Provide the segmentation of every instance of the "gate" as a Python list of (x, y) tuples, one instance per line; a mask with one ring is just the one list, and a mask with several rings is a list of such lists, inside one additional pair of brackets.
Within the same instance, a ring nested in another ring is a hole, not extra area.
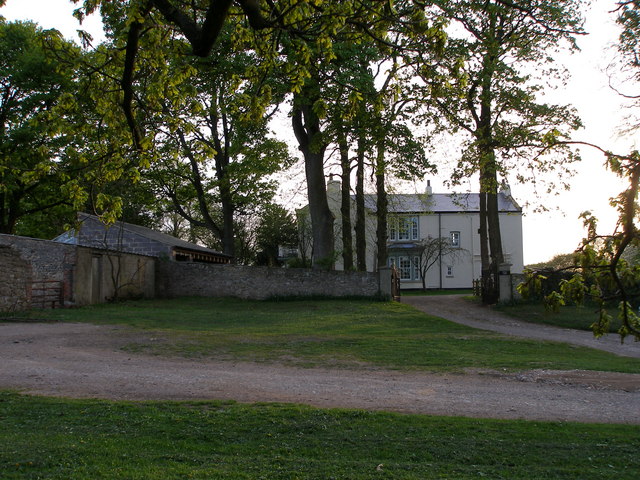
[(31, 308), (58, 308), (62, 306), (63, 302), (63, 290), (61, 281), (52, 280), (32, 281), (31, 294)]

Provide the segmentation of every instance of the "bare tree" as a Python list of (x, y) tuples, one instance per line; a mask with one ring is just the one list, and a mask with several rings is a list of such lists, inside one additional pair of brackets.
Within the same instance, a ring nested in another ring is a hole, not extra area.
[(445, 257), (455, 262), (461, 259), (464, 255), (469, 254), (467, 250), (455, 245), (449, 237), (439, 237), (435, 238), (430, 236), (421, 240), (416, 245), (416, 249), (418, 260), (418, 267), (422, 283), (422, 287), (426, 292), (426, 280), (428, 271), (440, 260)]

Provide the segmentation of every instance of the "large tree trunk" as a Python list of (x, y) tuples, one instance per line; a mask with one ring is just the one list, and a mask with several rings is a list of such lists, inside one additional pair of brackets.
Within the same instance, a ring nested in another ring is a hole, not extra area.
[(220, 182), (220, 197), (221, 201), (223, 222), (222, 223), (222, 239), (223, 253), (235, 257), (235, 243), (234, 220), (235, 208), (229, 183), (226, 178), (226, 170)]
[(378, 142), (377, 149), (376, 164), (375, 169), (376, 173), (377, 213), (376, 211), (377, 223), (376, 237), (377, 239), (377, 263), (378, 269), (387, 266), (388, 259), (387, 238), (388, 237), (387, 230), (388, 201), (385, 183), (385, 167), (384, 156), (385, 154), (384, 139), (382, 139)]
[(13, 192), (0, 192), (0, 233), (5, 234), (14, 234), (18, 220), (25, 212), (21, 210), (21, 200), (24, 190), (20, 189)]
[(499, 266), (504, 260), (502, 246), (499, 216), (495, 154), (492, 149), (488, 149), (480, 163), (480, 228), (482, 272), (482, 301), (486, 304), (492, 304), (497, 302), (499, 298), (499, 287), (498, 276)]
[(494, 303), (495, 294), (494, 281), (491, 271), (487, 218), (487, 194), (480, 189), (480, 209), (479, 216), (480, 220), (479, 229), (480, 241), (481, 263), (481, 299), (484, 304), (489, 304)]
[(367, 242), (366, 235), (366, 217), (364, 195), (364, 176), (365, 144), (364, 139), (360, 138), (358, 145), (356, 179), (356, 214), (355, 233), (356, 247), (357, 271), (367, 271), (366, 246)]
[[(492, 98), (492, 85), (497, 53), (492, 51), (484, 56), (484, 74), (481, 80), (480, 111), (476, 136), (478, 145), (478, 162), (480, 178), (480, 221), (481, 247), (486, 249), (488, 244), (488, 251), (481, 252), (482, 264), (482, 300), (484, 304), (492, 304), (497, 302), (499, 298), (498, 268), (503, 259), (502, 247), (497, 197), (497, 173), (498, 167), (495, 152), (493, 133)], [(496, 18), (491, 17), (491, 32), (496, 28)]]
[(353, 241), (351, 215), (351, 165), (349, 157), (349, 149), (347, 139), (344, 131), (339, 129), (338, 136), (338, 143), (341, 160), (341, 206), (342, 228), (342, 247), (343, 267), (344, 271), (353, 270)]
[(292, 123), (294, 132), (305, 160), (305, 170), (313, 239), (312, 264), (313, 268), (333, 268), (334, 242), (334, 217), (328, 206), (324, 169), (324, 153), (326, 146), (322, 138), (319, 119), (313, 110), (314, 98), (300, 96), (294, 100), (294, 107), (292, 113)]

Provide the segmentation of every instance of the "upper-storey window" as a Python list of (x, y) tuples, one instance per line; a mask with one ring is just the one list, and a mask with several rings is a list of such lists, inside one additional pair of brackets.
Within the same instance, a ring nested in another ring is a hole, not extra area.
[(451, 246), (456, 248), (461, 246), (460, 243), (460, 232), (458, 231), (451, 231), (450, 234)]
[(389, 218), (389, 239), (392, 241), (419, 240), (419, 235), (418, 216), (399, 216)]

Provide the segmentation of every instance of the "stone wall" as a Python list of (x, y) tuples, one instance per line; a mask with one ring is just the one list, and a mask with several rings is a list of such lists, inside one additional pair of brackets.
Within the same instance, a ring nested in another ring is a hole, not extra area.
[(522, 296), (517, 290), (518, 285), (524, 282), (525, 280), (525, 275), (523, 274), (511, 274), (512, 295), (512, 299), (516, 301), (521, 300)]
[(0, 270), (2, 273), (2, 279), (0, 282), (0, 311), (14, 311), (26, 309), (30, 307), (30, 292), (26, 287), (32, 285), (32, 273), (29, 263), (21, 258), (20, 252), (8, 245), (0, 245)]
[(303, 296), (376, 296), (380, 294), (378, 274), (367, 272), (320, 271), (308, 269), (256, 267), (174, 262), (158, 260), (156, 266), (156, 296), (161, 297), (195, 296), (214, 297), (223, 297), (227, 296), (250, 299), (264, 299), (272, 297)]
[(116, 285), (118, 289), (117, 294), (120, 298), (133, 297), (153, 297), (155, 284), (155, 258), (131, 254), (123, 254), (44, 240), (0, 234), (0, 311), (11, 311), (32, 308), (57, 308), (62, 306), (81, 305), (103, 302), (116, 296)]
[(133, 297), (160, 297), (197, 296), (222, 297), (227, 296), (251, 299), (297, 296), (390, 296), (390, 269), (382, 269), (381, 273), (361, 272), (319, 271), (308, 269), (291, 269), (183, 262), (177, 262), (145, 256), (8, 235), (0, 235), (0, 311), (11, 311), (32, 308), (55, 308), (63, 306), (82, 305), (104, 302), (116, 296), (115, 283), (119, 285), (117, 294), (120, 298)]
[[(21, 302), (32, 308), (52, 308), (59, 307), (66, 303), (72, 302), (73, 294), (73, 272), (76, 262), (76, 247), (55, 243), (50, 241), (2, 234), (0, 238), (0, 246), (10, 249), (13, 253), (30, 271), (30, 275), (24, 275), (24, 266), (0, 263), (0, 282), (6, 290), (8, 282), (6, 279), (11, 276), (15, 276), (16, 285), (11, 288), (21, 291)], [(0, 309), (8, 310), (7, 305), (0, 305)]]

